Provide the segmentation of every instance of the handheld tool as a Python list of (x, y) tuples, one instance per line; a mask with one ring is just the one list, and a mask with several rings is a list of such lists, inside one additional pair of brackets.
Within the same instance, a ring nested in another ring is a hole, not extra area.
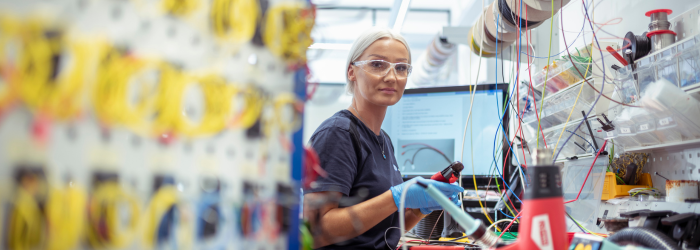
[[(460, 173), (464, 168), (463, 164), (459, 161), (455, 161), (441, 171), (434, 174), (430, 179), (434, 180), (447, 183), (455, 183), (461, 178)], [(462, 236), (463, 229), (459, 225), (452, 217), (449, 212), (445, 211), (443, 214), (443, 219), (444, 221), (443, 226), (442, 237), (446, 237), (453, 238)]]

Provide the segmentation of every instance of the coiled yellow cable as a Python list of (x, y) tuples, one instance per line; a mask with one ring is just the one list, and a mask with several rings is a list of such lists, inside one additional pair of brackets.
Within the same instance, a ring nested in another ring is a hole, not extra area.
[(11, 84), (15, 70), (12, 64), (8, 60), (6, 51), (8, 43), (15, 37), (17, 36), (17, 21), (13, 18), (0, 13), (0, 87), (0, 115), (16, 100), (15, 95)]
[[(83, 107), (81, 95), (84, 87), (86, 63), (89, 52), (83, 44), (73, 43), (66, 43), (60, 30), (47, 28), (40, 20), (30, 20), (22, 28), (22, 47), (17, 67), (18, 75), (12, 83), (16, 87), (19, 97), (27, 106), (36, 111), (47, 113), (50, 117), (58, 119), (67, 119), (75, 117), (80, 114), (81, 108)], [(68, 56), (71, 60), (61, 60), (61, 58)], [(69, 62), (69, 65), (60, 65), (62, 62)]]
[[(299, 101), (294, 94), (290, 93), (282, 93), (277, 96), (274, 100), (274, 109), (275, 113), (274, 118), (275, 123), (283, 133), (290, 132), (296, 130), (300, 127), (301, 123), (301, 114), (297, 106)], [(292, 121), (287, 121), (283, 120), (284, 116), (284, 108), (287, 106), (291, 106), (292, 113)]]
[(165, 13), (171, 14), (177, 16), (184, 16), (188, 15), (197, 9), (199, 6), (200, 0), (162, 0), (162, 8), (167, 12)]
[(261, 91), (250, 85), (245, 88), (239, 91), (236, 98), (242, 98), (244, 103), (243, 107), (241, 109), (240, 113), (235, 115), (231, 122), (231, 126), (244, 129), (247, 129), (254, 125), (260, 117), (263, 110), (264, 102), (264, 97)]
[(17, 190), (16, 195), (10, 217), (7, 234), (8, 248), (16, 250), (25, 250), (38, 248), (42, 242), (44, 223), (42, 219), (42, 213), (38, 204), (34, 196), (28, 191), (20, 187)]
[(214, 34), (218, 37), (228, 41), (239, 42), (245, 42), (251, 40), (255, 33), (256, 25), (261, 19), (260, 8), (257, 0), (213, 0), (210, 12), (211, 22)]
[[(106, 248), (122, 248), (131, 244), (139, 228), (140, 212), (140, 206), (137, 198), (129, 194), (120, 187), (118, 183), (110, 181), (100, 184), (90, 198), (88, 205), (88, 223), (87, 238), (92, 247), (97, 249)], [(124, 203), (128, 204), (130, 219), (128, 225), (124, 228), (120, 222), (120, 215), (119, 206)]]
[(178, 192), (173, 186), (165, 186), (158, 189), (158, 191), (153, 195), (146, 211), (146, 224), (144, 236), (144, 241), (148, 247), (152, 247), (156, 245), (159, 226), (162, 220), (168, 211), (170, 209), (178, 203)]
[[(110, 50), (104, 56), (98, 69), (97, 76), (92, 97), (95, 113), (101, 122), (112, 125), (116, 124), (125, 126), (137, 133), (144, 135), (149, 135), (153, 133), (153, 125), (152, 118), (157, 110), (155, 108), (157, 100), (156, 96), (157, 90), (163, 84), (158, 84), (150, 82), (140, 82), (139, 87), (139, 95), (136, 101), (129, 100), (129, 88), (137, 84), (131, 84), (138, 73), (142, 73), (148, 70), (159, 70), (163, 71), (162, 66), (152, 62), (136, 58), (125, 56), (115, 50)], [(161, 78), (166, 77), (167, 74), (161, 73)]]
[[(175, 123), (175, 132), (189, 136), (197, 136), (214, 134), (226, 128), (226, 122), (231, 113), (232, 107), (232, 99), (234, 95), (235, 88), (227, 83), (225, 79), (219, 76), (213, 75), (204, 75), (200, 76), (194, 76), (186, 77), (186, 83), (180, 85), (172, 97), (167, 99), (173, 102), (169, 107), (175, 107), (178, 116), (173, 118)], [(182, 101), (188, 86), (197, 86), (202, 91), (205, 109), (199, 122), (193, 122), (181, 111)]]
[(48, 233), (47, 238), (47, 244), (46, 249), (51, 250), (66, 250), (73, 249), (78, 245), (84, 234), (85, 218), (84, 210), (87, 200), (87, 195), (83, 189), (78, 187), (68, 187), (63, 190), (52, 190), (46, 204), (46, 216)]
[(284, 2), (273, 6), (267, 11), (263, 35), (263, 41), (270, 51), (274, 54), (293, 64), (306, 64), (306, 51), (313, 41), (310, 34), (315, 22), (315, 10), (304, 4), (299, 2)]

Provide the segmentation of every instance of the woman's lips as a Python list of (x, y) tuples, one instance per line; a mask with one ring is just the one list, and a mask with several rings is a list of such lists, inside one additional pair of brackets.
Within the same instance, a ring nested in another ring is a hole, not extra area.
[(384, 88), (379, 90), (381, 91), (381, 92), (385, 94), (392, 94), (396, 93), (396, 90), (393, 88)]

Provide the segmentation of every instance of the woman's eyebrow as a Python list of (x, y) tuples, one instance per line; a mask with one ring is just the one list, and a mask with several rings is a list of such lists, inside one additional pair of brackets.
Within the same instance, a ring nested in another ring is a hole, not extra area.
[[(388, 60), (389, 59), (385, 56), (380, 55), (376, 54), (370, 54), (369, 57), (375, 56), (373, 57), (378, 57), (384, 60)], [(395, 59), (398, 61), (409, 61), (405, 58), (397, 58), (399, 59)]]

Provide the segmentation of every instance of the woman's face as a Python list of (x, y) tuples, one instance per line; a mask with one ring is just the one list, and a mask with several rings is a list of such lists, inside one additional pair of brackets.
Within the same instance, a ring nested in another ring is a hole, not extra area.
[[(407, 82), (407, 78), (398, 77), (393, 69), (383, 76), (370, 73), (365, 71), (360, 67), (351, 65), (348, 70), (348, 79), (355, 82), (354, 91), (355, 98), (360, 98), (375, 105), (382, 106), (390, 106), (396, 104), (401, 98)], [(394, 39), (385, 38), (376, 41), (370, 45), (356, 61), (373, 60), (383, 60), (392, 63), (396, 63), (400, 62), (407, 63), (409, 55), (406, 47), (400, 42)]]

